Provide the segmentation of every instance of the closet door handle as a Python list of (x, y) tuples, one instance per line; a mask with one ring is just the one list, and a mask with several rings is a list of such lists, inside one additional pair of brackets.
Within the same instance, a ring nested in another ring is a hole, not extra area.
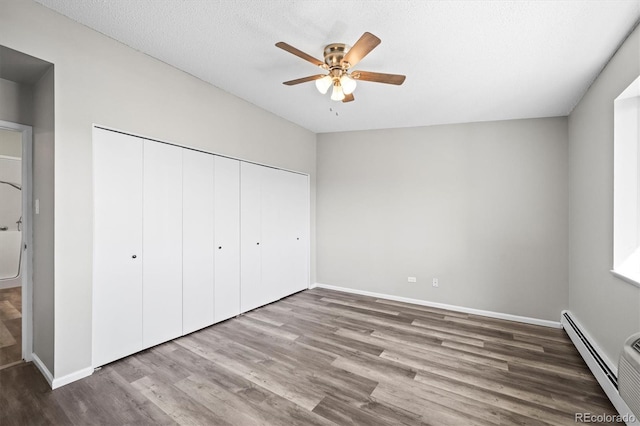
[(258, 243), (257, 241), (256, 245), (260, 245), (259, 241)]
[(222, 249), (222, 246), (219, 246), (218, 249)]
[(135, 259), (137, 258), (137, 255), (133, 254), (135, 255), (132, 255), (132, 258)]

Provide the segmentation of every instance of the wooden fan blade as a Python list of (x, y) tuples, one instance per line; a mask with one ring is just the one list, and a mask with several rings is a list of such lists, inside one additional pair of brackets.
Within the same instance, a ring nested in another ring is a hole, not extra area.
[(321, 74), (318, 75), (310, 76), (293, 80), (289, 81), (283, 82), (283, 84), (290, 86), (299, 84), (311, 81), (317, 80), (321, 78), (325, 77), (325, 75)]
[(381, 43), (380, 39), (374, 35), (366, 31), (357, 42), (353, 46), (343, 58), (342, 63), (348, 62), (350, 67), (355, 66), (359, 62), (377, 46)]
[(274, 45), (280, 48), (301, 58), (317, 66), (322, 67), (325, 65), (324, 62), (317, 59), (284, 42), (279, 42)]
[(353, 94), (347, 94), (349, 95), (345, 95), (345, 98), (341, 101), (344, 103), (354, 101), (354, 99), (355, 99)]
[(355, 71), (351, 73), (352, 77), (357, 80), (399, 85), (403, 84), (405, 80), (406, 76), (402, 75), (381, 73), (362, 71)]

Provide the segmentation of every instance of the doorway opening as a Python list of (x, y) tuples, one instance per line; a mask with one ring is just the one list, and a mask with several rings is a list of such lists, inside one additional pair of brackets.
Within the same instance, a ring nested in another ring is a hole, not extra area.
[(31, 230), (30, 212), (31, 186), (30, 182), (32, 130), (30, 126), (0, 121), (0, 369), (14, 365), (29, 357), (31, 344), (30, 325), (31, 290), (29, 253)]

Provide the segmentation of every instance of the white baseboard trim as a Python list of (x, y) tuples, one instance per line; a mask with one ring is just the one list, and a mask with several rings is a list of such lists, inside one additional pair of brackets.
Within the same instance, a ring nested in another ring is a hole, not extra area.
[(477, 309), (422, 300), (373, 292), (342, 287), (319, 283), (314, 283), (309, 288), (322, 288), (367, 296), (418, 305), (448, 310), (482, 316), (542, 326), (554, 328), (561, 328), (560, 322), (521, 316)]
[(88, 367), (58, 378), (54, 378), (52, 385), (52, 389), (56, 389), (86, 377), (92, 375), (94, 371), (93, 367)]
[(611, 402), (623, 419), (633, 419), (632, 423), (627, 420), (626, 425), (640, 426), (640, 421), (634, 417), (632, 412), (626, 403), (621, 397), (617, 389), (609, 379), (594, 357), (573, 327), (566, 319), (564, 313), (568, 315), (579, 330), (605, 364), (617, 375), (617, 369), (611, 361), (588, 334), (584, 328), (570, 312), (571, 311), (562, 311), (561, 319), (563, 328), (570, 338), (574, 345)]
[(32, 361), (34, 364), (43, 375), (49, 384), (51, 386), (52, 386), (53, 380), (53, 376), (46, 366), (38, 356), (34, 353), (32, 353), (31, 357)]
[(52, 374), (45, 365), (42, 361), (37, 355), (36, 353), (31, 354), (32, 361), (34, 364), (43, 375), (49, 384), (52, 389), (56, 389), (65, 385), (89, 376), (94, 373), (92, 366), (69, 374), (59, 378), (54, 378)]

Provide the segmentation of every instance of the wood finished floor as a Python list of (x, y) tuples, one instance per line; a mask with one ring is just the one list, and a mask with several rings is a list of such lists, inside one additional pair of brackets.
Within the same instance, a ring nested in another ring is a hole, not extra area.
[(266, 425), (496, 425), (574, 425), (574, 413), (612, 414), (616, 413), (563, 331), (320, 289), (307, 290), (241, 316), (107, 365), (90, 377), (52, 391), (32, 364), (23, 364), (0, 371), (0, 425), (48, 424), (105, 425), (127, 424)]
[(0, 368), (16, 363), (21, 361), (22, 357), (22, 313), (21, 315), (22, 307), (21, 287), (17, 287), (6, 289), (0, 289)]

